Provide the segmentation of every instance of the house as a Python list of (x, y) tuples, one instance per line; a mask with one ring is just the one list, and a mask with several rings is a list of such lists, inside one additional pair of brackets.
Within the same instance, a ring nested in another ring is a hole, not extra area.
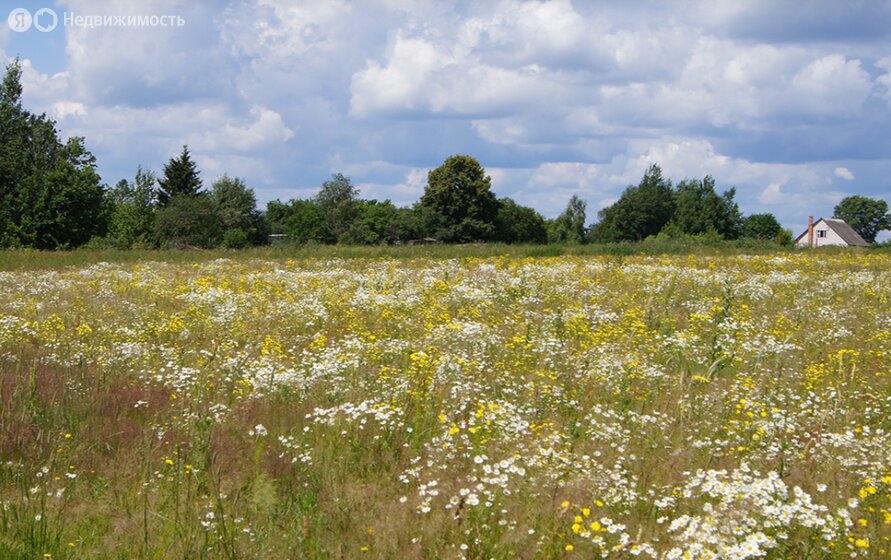
[(836, 246), (848, 247), (855, 246), (865, 246), (869, 245), (852, 227), (842, 220), (821, 218), (814, 223), (813, 216), (809, 216), (808, 228), (794, 240), (796, 248), (809, 247)]

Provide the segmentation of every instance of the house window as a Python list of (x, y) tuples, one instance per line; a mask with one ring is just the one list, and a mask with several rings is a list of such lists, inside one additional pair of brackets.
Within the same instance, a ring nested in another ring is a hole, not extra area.
[(826, 238), (827, 236), (827, 230), (818, 230), (817, 233), (817, 237), (820, 238)]

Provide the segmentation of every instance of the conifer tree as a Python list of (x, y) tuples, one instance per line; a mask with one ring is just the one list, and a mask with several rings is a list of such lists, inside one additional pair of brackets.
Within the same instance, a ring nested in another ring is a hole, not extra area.
[(187, 146), (184, 145), (181, 154), (177, 157), (171, 159), (164, 167), (163, 176), (158, 182), (157, 202), (161, 206), (166, 206), (175, 195), (195, 196), (201, 193), (202, 182), (199, 176), (196, 163), (192, 160)]

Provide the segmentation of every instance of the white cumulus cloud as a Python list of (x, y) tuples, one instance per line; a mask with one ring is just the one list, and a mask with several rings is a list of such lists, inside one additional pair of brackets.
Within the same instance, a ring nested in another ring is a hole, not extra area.
[(834, 170), (834, 174), (835, 176), (848, 181), (851, 181), (855, 179), (854, 175), (848, 168), (844, 167), (836, 167)]
[[(107, 182), (131, 176), (138, 164), (157, 169), (188, 142), (207, 179), (223, 172), (245, 176), (261, 200), (309, 194), (335, 171), (350, 174), (366, 195), (410, 204), (422, 193), (427, 171), (455, 152), (473, 154), (489, 169), (497, 193), (556, 216), (573, 193), (588, 200), (590, 219), (655, 162), (674, 180), (713, 174), (720, 188), (735, 186), (744, 211), (773, 211), (783, 220), (798, 222), (801, 215), (827, 213), (839, 195), (832, 182), (857, 180), (865, 195), (879, 196), (880, 180), (891, 172), (891, 141), (886, 132), (891, 113), (890, 9), (879, 2), (840, 7), (830, 2), (810, 2), (807, 10), (767, 0), (710, 4), (512, 0), (479, 3), (394, 0), (295, 2), (287, 0), (217, 0), (213, 2), (59, 0), (60, 9), (82, 15), (178, 14), (186, 19), (183, 28), (67, 28), (58, 32), (65, 44), (44, 46), (46, 53), (27, 52), (33, 46), (0, 29), (0, 49), (22, 53), (26, 107), (55, 117), (64, 136), (84, 135)], [(59, 73), (34, 65), (54, 54)]]
[(760, 192), (758, 199), (759, 202), (764, 205), (774, 205), (783, 203), (785, 196), (781, 189), (781, 185), (778, 183), (771, 183)]

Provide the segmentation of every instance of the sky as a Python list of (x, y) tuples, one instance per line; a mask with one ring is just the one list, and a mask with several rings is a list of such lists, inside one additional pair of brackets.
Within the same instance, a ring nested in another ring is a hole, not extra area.
[[(53, 10), (59, 22), (53, 31), (15, 31), (10, 22), (0, 25), (0, 55), (23, 60), (24, 103), (29, 110), (50, 114), (64, 136), (84, 136), (106, 184), (133, 177), (138, 165), (157, 171), (187, 143), (207, 184), (224, 173), (244, 178), (262, 202), (310, 197), (333, 172), (348, 175), (364, 196), (410, 205), (422, 196), (428, 172), (453, 154), (472, 154), (488, 170), (494, 191), (554, 218), (575, 193), (588, 203), (589, 222), (656, 162), (673, 181), (713, 175), (720, 191), (734, 186), (743, 213), (771, 212), (797, 234), (806, 227), (807, 215), (830, 216), (835, 203), (853, 193), (891, 201), (891, 1), (834, 0), (666, 1), (494, 1), (368, 0), (364, 1), (222, 0), (201, 2), (170, 0), (4, 0), (1, 18), (16, 8)], [(77, 25), (97, 16), (175, 16), (182, 26)], [(52, 21), (45, 12), (36, 22), (46, 30)]]

